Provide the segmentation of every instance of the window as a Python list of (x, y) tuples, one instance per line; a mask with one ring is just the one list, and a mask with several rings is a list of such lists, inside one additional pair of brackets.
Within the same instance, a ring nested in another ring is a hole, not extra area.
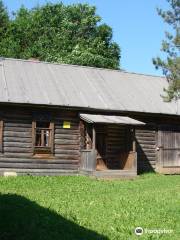
[(0, 153), (4, 152), (3, 151), (3, 120), (0, 120)]
[(36, 124), (36, 128), (35, 143), (35, 147), (50, 147), (51, 143), (51, 131), (52, 129), (50, 127), (50, 123), (37, 122)]
[(54, 144), (54, 125), (52, 122), (40, 121), (34, 121), (33, 124), (33, 142), (34, 154), (53, 154)]

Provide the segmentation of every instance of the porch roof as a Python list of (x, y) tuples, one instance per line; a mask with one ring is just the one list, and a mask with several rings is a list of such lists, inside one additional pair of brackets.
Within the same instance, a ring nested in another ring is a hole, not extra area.
[(109, 123), (113, 124), (130, 125), (144, 125), (146, 124), (142, 122), (129, 117), (121, 116), (117, 116), (101, 115), (85, 114), (80, 114), (80, 118), (86, 122), (89, 123)]

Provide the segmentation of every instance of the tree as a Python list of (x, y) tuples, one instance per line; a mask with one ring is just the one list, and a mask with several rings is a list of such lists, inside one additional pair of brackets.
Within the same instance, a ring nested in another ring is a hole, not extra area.
[(9, 18), (7, 10), (4, 5), (2, 1), (0, 0), (0, 49), (2, 50), (0, 50), (2, 54), (1, 54), (2, 56), (4, 52), (5, 54), (6, 50), (4, 48), (4, 40), (6, 37), (7, 30), (9, 26)]
[(180, 1), (178, 0), (166, 0), (168, 1), (170, 5), (170, 9), (167, 11), (163, 11), (162, 9), (158, 9), (158, 13), (164, 20), (167, 23), (173, 28), (173, 33), (166, 32), (166, 38), (167, 39), (162, 42), (162, 50), (166, 55), (167, 56), (166, 60), (163, 60), (159, 58), (153, 59), (153, 63), (154, 63), (157, 69), (161, 68), (169, 83), (169, 85), (168, 89), (165, 89), (166, 94), (165, 94), (164, 98), (167, 102), (173, 99), (176, 99), (180, 97)]
[(3, 43), (3, 49), (7, 49), (5, 53), (0, 50), (0, 55), (26, 59), (33, 58), (37, 58), (40, 60), (54, 62), (92, 66), (119, 69), (120, 49), (116, 43), (112, 41), (112, 28), (105, 24), (100, 24), (101, 18), (96, 13), (96, 8), (87, 4), (64, 5), (63, 3), (53, 4), (49, 3), (43, 6), (38, 6), (30, 10), (29, 10), (22, 6), (16, 13), (14, 19), (10, 21), (10, 25)]
[(8, 26), (9, 20), (9, 18), (7, 10), (3, 4), (4, 3), (0, 0), (0, 38), (1, 36), (1, 39), (4, 34)]

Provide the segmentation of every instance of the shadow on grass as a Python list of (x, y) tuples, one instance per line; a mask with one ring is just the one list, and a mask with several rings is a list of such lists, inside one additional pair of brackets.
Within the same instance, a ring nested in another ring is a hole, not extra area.
[(4, 195), (0, 195), (0, 240), (72, 240), (107, 240), (108, 238), (97, 233), (82, 227), (70, 221), (50, 210), (40, 206), (36, 203), (29, 200), (24, 197), (18, 195), (12, 194), (8, 194)]

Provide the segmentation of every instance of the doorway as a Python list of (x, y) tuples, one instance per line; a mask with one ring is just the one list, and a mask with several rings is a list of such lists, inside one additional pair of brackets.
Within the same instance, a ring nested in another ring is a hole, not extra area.
[(104, 170), (108, 169), (107, 165), (106, 152), (106, 134), (107, 130), (106, 126), (97, 126), (96, 129), (96, 143), (97, 159), (96, 170)]

